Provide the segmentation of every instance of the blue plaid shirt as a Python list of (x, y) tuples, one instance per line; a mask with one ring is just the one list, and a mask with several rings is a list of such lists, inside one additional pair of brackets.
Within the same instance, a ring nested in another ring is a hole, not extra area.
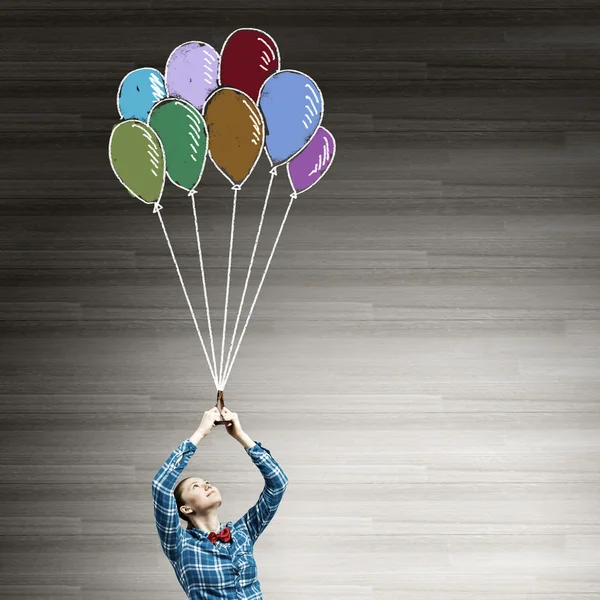
[(198, 448), (191, 440), (186, 439), (171, 454), (155, 475), (152, 484), (154, 515), (162, 549), (174, 570), (181, 586), (191, 600), (205, 600), (228, 599), (262, 600), (262, 593), (258, 577), (257, 567), (253, 554), (254, 543), (275, 515), (288, 483), (287, 477), (269, 451), (258, 442), (245, 450), (264, 477), (265, 485), (257, 501), (244, 515), (234, 522), (221, 523), (221, 529), (225, 524), (230, 528), (232, 539), (229, 543), (218, 541), (214, 544), (208, 539), (208, 533), (196, 528), (182, 529), (174, 493), (178, 477)]

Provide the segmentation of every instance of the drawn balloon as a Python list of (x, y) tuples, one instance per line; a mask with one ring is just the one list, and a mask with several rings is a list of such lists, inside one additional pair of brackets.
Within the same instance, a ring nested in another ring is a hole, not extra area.
[(133, 119), (120, 122), (113, 127), (109, 142), (109, 160), (113, 171), (121, 183), (130, 193), (134, 197), (146, 203), (154, 203), (159, 201), (163, 193), (165, 178), (165, 157), (161, 142), (154, 130), (145, 123)]
[(265, 82), (260, 93), (258, 105), (264, 117), (267, 130), (265, 145), (265, 151), (272, 165), (277, 166), (285, 163), (306, 146), (315, 133), (323, 118), (324, 104), (322, 93), (314, 80), (300, 71), (284, 70), (271, 75)]
[(120, 116), (124, 119), (137, 119), (146, 123), (149, 113), (154, 104), (167, 97), (163, 75), (157, 69), (144, 67), (134, 70), (127, 74), (122, 80), (119, 86), (117, 94), (117, 106)]
[(194, 190), (200, 181), (205, 165), (208, 147), (207, 132), (206, 124), (200, 112), (188, 102), (177, 98), (168, 98), (153, 106), (149, 116), (149, 125), (157, 134), (161, 141), (165, 155), (167, 176), (173, 184), (189, 192)]
[(246, 94), (238, 90), (230, 88), (220, 88), (208, 98), (204, 110), (204, 118), (207, 124), (209, 140), (208, 145), (210, 157), (214, 164), (233, 185), (241, 186), (246, 181), (256, 164), (264, 145), (265, 134), (263, 118), (254, 101)]
[(287, 170), (290, 183), (294, 193), (299, 194), (309, 189), (321, 180), (330, 167), (334, 158), (336, 147), (335, 140), (332, 134), (325, 128), (320, 126), (313, 137), (304, 149), (287, 163)]
[(182, 99), (187, 101), (199, 110), (203, 108), (207, 98), (218, 86), (218, 78), (220, 58), (216, 50), (209, 44), (198, 41), (189, 41), (175, 48), (168, 58), (165, 73), (166, 88), (169, 96)]
[(258, 100), (260, 89), (266, 79), (280, 68), (280, 57), (277, 45), (271, 36), (261, 30), (249, 28), (235, 30), (226, 40), (222, 48), (219, 72), (219, 80), (221, 86), (237, 89), (247, 94), (254, 102)]

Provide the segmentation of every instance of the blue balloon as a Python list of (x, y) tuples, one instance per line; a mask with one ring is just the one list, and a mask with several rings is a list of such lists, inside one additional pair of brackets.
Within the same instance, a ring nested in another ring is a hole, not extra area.
[(117, 105), (119, 113), (124, 119), (137, 119), (147, 123), (149, 112), (156, 103), (166, 98), (167, 96), (164, 78), (162, 74), (157, 69), (151, 68), (141, 68), (130, 72), (122, 79), (117, 95)]
[(259, 106), (264, 116), (266, 128), (265, 151), (273, 166), (278, 166), (287, 162), (310, 142), (322, 120), (324, 105), (322, 94), (314, 80), (301, 72), (289, 70), (274, 72), (263, 84), (259, 97)]

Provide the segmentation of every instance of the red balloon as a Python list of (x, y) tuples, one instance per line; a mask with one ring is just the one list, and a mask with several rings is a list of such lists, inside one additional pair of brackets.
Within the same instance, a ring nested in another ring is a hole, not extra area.
[(258, 103), (259, 92), (265, 80), (280, 68), (280, 59), (278, 47), (273, 39), (263, 31), (251, 28), (235, 30), (226, 40), (221, 51), (219, 70), (220, 86), (231, 87), (244, 92)]

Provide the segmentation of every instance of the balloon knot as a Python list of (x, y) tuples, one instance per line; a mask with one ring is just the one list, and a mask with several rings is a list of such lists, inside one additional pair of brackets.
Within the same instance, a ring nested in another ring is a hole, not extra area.
[(188, 194), (188, 197), (192, 197), (192, 199), (197, 192), (196, 190), (190, 190)]
[(153, 214), (158, 212), (163, 209), (162, 205), (159, 204), (159, 201), (156, 201), (154, 204), (153, 210)]
[(241, 190), (241, 185), (237, 184), (231, 187), (232, 190), (239, 190), (237, 191)]
[(273, 167), (269, 172), (271, 175), (276, 176), (277, 174), (277, 167)]
[(297, 199), (297, 194), (296, 192), (293, 192), (290, 194), (290, 198), (293, 200)]

